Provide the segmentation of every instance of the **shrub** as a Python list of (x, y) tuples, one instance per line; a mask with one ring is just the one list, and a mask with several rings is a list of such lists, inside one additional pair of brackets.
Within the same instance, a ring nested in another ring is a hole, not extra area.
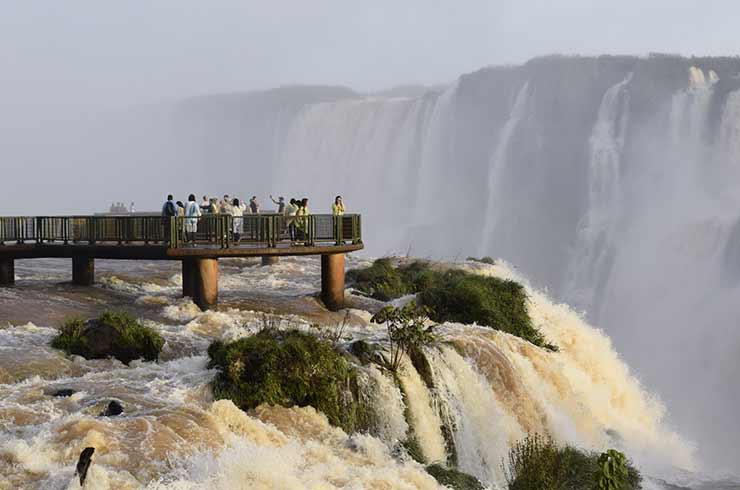
[(113, 312), (109, 311), (102, 314), (99, 318), (86, 321), (80, 318), (73, 318), (64, 322), (58, 335), (51, 342), (52, 347), (62, 350), (70, 354), (79, 355), (88, 359), (96, 359), (113, 357), (126, 364), (135, 359), (143, 358), (148, 361), (153, 361), (157, 360), (164, 344), (162, 337), (153, 329), (143, 326), (130, 314), (123, 312)]
[(392, 264), (390, 258), (383, 258), (375, 261), (370, 267), (363, 269), (354, 269), (347, 272), (347, 280), (359, 291), (381, 301), (388, 301), (402, 296), (411, 292), (398, 270)]
[[(514, 445), (510, 450), (507, 464), (502, 464), (509, 490), (549, 489), (554, 490), (591, 490), (598, 489), (599, 477), (602, 473), (599, 468), (599, 456), (568, 446), (560, 448), (550, 438), (534, 435), (528, 437)], [(610, 487), (622, 490), (636, 490), (641, 488), (641, 477), (638, 471), (624, 460), (622, 460), (627, 476), (621, 482), (619, 487)]]
[(295, 330), (282, 331), (274, 330), (263, 330), (255, 335), (229, 343), (215, 342), (207, 349), (210, 359), (209, 368), (215, 368), (219, 371), (211, 385), (216, 399), (229, 399), (245, 411), (263, 404), (291, 406), (311, 406), (324, 413), (332, 424), (351, 432), (368, 428), (369, 416), (358, 394), (356, 372), (343, 356), (329, 343), (318, 339), (312, 335)]
[(419, 308), (414, 301), (401, 308), (385, 307), (372, 317), (371, 322), (380, 324), (386, 323), (390, 348), (390, 356), (385, 367), (392, 372), (397, 372), (403, 355), (413, 350), (417, 350), (436, 341), (433, 332), (433, 326), (425, 327), (428, 312), (427, 308)]
[(473, 274), (460, 270), (437, 271), (426, 261), (417, 261), (395, 268), (387, 258), (377, 260), (369, 268), (350, 271), (349, 276), (357, 289), (378, 299), (386, 301), (411, 293), (417, 293), (418, 303), (427, 308), (430, 318), (437, 322), (451, 321), (465, 323), (476, 323), (512, 334), (548, 350), (557, 351), (557, 347), (547, 342), (543, 335), (532, 323), (527, 310), (527, 295), (523, 286), (513, 281)]
[(484, 490), (484, 487), (479, 480), (472, 476), (454, 469), (448, 468), (438, 464), (433, 464), (426, 467), (427, 472), (435, 478), (440, 484), (445, 486), (454, 490)]
[(419, 302), (431, 309), (432, 319), (439, 322), (450, 321), (465, 323), (476, 323), (509, 333), (524, 339), (538, 346), (553, 350), (558, 349), (547, 342), (539, 330), (533, 326), (526, 307), (527, 295), (523, 286), (513, 281), (471, 274), (456, 269), (439, 273), (434, 285), (419, 292)]

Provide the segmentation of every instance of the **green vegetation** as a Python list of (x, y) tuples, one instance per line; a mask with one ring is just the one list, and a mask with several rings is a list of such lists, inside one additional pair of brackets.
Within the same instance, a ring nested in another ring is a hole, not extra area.
[(60, 330), (59, 335), (52, 340), (52, 347), (62, 350), (70, 354), (79, 355), (88, 359), (97, 359), (113, 357), (126, 364), (133, 360), (142, 358), (147, 361), (153, 361), (157, 360), (164, 344), (162, 337), (154, 330), (139, 323), (134, 317), (127, 313), (110, 311), (102, 314), (99, 318), (86, 321), (80, 318), (73, 318), (65, 321)]
[(388, 301), (413, 292), (405, 282), (399, 270), (393, 266), (390, 258), (383, 258), (375, 261), (370, 267), (363, 269), (357, 269), (349, 270), (346, 275), (347, 281), (355, 285), (356, 289), (376, 299), (383, 301)]
[(597, 461), (598, 466), (596, 479), (597, 483), (596, 490), (619, 490), (624, 489), (629, 479), (629, 471), (626, 460), (625, 455), (622, 453), (613, 449), (610, 449), (600, 455)]
[(474, 477), (465, 473), (436, 464), (433, 464), (426, 467), (427, 472), (435, 478), (440, 484), (445, 486), (454, 490), (484, 490), (484, 486)]
[(349, 271), (348, 276), (350, 282), (356, 289), (377, 299), (387, 301), (408, 294), (416, 293), (420, 305), (427, 308), (430, 318), (437, 322), (451, 321), (465, 323), (476, 323), (515, 335), (543, 348), (556, 351), (557, 347), (549, 343), (532, 323), (526, 308), (527, 295), (523, 286), (513, 281), (473, 274), (460, 270), (437, 270), (426, 261), (415, 261), (395, 268), (389, 258), (376, 260), (369, 268)]
[(312, 335), (295, 330), (281, 331), (267, 328), (252, 336), (229, 343), (215, 342), (207, 349), (210, 359), (209, 368), (215, 368), (219, 371), (211, 385), (216, 399), (229, 399), (245, 411), (263, 404), (291, 406), (311, 406), (324, 413), (332, 424), (344, 428), (348, 433), (369, 428), (370, 415), (358, 392), (356, 372), (345, 358), (329, 342), (321, 340)]
[[(560, 448), (550, 439), (539, 435), (529, 436), (512, 447), (509, 453), (508, 465), (502, 465), (506, 476), (509, 490), (533, 490), (538, 489), (567, 490), (599, 490), (603, 489), (622, 490), (636, 490), (641, 488), (641, 476), (637, 470), (629, 464), (621, 453), (611, 450), (600, 456), (568, 446)], [(609, 455), (607, 465), (603, 464), (605, 455)], [(621, 455), (621, 459), (614, 456)], [(613, 486), (600, 486), (604, 484)]]
[(374, 315), (371, 320), (373, 323), (386, 324), (390, 346), (390, 356), (384, 366), (393, 373), (397, 372), (404, 354), (414, 351), (418, 351), (422, 347), (436, 342), (433, 332), (433, 326), (425, 327), (425, 323), (428, 319), (428, 309), (418, 307), (415, 302), (411, 302), (404, 307), (396, 308), (389, 306), (384, 308)]

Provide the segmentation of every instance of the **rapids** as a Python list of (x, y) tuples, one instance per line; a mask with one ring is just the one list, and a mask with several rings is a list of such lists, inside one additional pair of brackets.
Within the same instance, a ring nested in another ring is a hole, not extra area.
[[(544, 293), (527, 285), (530, 311), (537, 326), (562, 349), (559, 353), (546, 352), (513, 336), (474, 325), (444, 324), (438, 333), (452, 344), (424, 350), (432, 372), (427, 381), (405, 359), (398, 386), (389, 375), (373, 365), (359, 366), (365, 394), (380, 416), (373, 434), (349, 434), (330, 426), (323, 415), (310, 408), (261, 407), (246, 414), (228, 401), (213, 401), (208, 385), (214, 373), (206, 368), (206, 348), (213, 339), (233, 339), (252, 334), (261, 328), (263, 310), (280, 314), (280, 327), (314, 331), (313, 323), (335, 324), (343, 317), (322, 311), (313, 298), (320, 280), (318, 261), (312, 258), (288, 258), (273, 266), (261, 267), (251, 260), (224, 260), (222, 306), (216, 311), (203, 312), (179, 297), (180, 273), (172, 264), (142, 264), (137, 273), (102, 260), (99, 284), (90, 290), (63, 283), (69, 265), (64, 261), (20, 262), (16, 288), (0, 292), (0, 340), (0, 489), (78, 489), (79, 484), (73, 475), (75, 461), (83, 447), (96, 447), (85, 489), (332, 489), (438, 489), (440, 485), (403, 451), (400, 444), (413, 433), (427, 462), (449, 460), (453, 446), (458, 466), (496, 490), (505, 486), (501, 465), (511, 444), (529, 432), (548, 432), (559, 442), (599, 451), (611, 446), (626, 451), (650, 479), (645, 488), (659, 488), (658, 479), (689, 478), (698, 467), (693, 446), (665, 422), (665, 407), (641, 385), (615, 351), (609, 338), (565, 305), (555, 303)], [(65, 305), (65, 310), (93, 314), (111, 306), (130, 310), (163, 335), (167, 343), (160, 363), (133, 362), (129, 367), (116, 361), (69, 358), (47, 347), (61, 316), (50, 312)], [(383, 327), (369, 323), (369, 310), (379, 304), (355, 296), (345, 343), (358, 339), (384, 339)], [(526, 281), (508, 266), (466, 262), (448, 264), (478, 273)], [(124, 414), (111, 418), (97, 416), (110, 399), (123, 403)], [(76, 391), (71, 397), (51, 397), (52, 392), (65, 387)], [(363, 259), (349, 258), (349, 267), (367, 264)]]

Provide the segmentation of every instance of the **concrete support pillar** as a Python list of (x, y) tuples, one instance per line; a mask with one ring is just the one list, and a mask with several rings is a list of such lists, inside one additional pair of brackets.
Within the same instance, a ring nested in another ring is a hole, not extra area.
[(277, 256), (262, 256), (261, 261), (262, 259), (262, 266), (266, 266), (273, 265), (279, 263), (279, 257)]
[(183, 261), (183, 296), (189, 296), (197, 306), (203, 310), (209, 309), (218, 303), (218, 259), (202, 259), (188, 259)]
[(195, 286), (195, 267), (194, 260), (182, 260), (182, 297), (188, 297), (193, 298), (195, 293), (194, 294)]
[(72, 258), (73, 264), (73, 283), (79, 285), (86, 286), (90, 286), (94, 284), (94, 259), (86, 256), (75, 256)]
[(321, 256), (321, 266), (322, 288), (321, 297), (326, 307), (331, 311), (338, 311), (344, 307), (345, 271), (345, 259), (344, 254), (338, 253), (336, 254), (325, 254)]
[(2, 258), (4, 259), (0, 259), (0, 286), (10, 286), (14, 285), (15, 281), (14, 276), (14, 259)]

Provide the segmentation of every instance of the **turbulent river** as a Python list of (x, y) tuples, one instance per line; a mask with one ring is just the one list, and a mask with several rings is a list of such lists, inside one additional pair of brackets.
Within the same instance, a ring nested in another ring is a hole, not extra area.
[[(663, 480), (691, 488), (739, 488), (731, 483), (703, 483), (702, 467), (691, 443), (682, 437), (680, 427), (667, 426), (664, 406), (642, 386), (616, 352), (609, 338), (566, 306), (552, 302), (544, 293), (529, 287), (529, 311), (536, 324), (562, 351), (549, 353), (512, 336), (474, 325), (444, 324), (439, 333), (458, 347), (427, 348), (434, 389), (428, 388), (410, 362), (404, 362), (400, 377), (406, 399), (391, 378), (372, 365), (358, 366), (367, 397), (381, 416), (374, 434), (345, 434), (312, 408), (261, 407), (246, 414), (228, 401), (213, 401), (208, 384), (215, 374), (207, 368), (206, 347), (215, 339), (232, 340), (260, 330), (264, 310), (282, 316), (282, 327), (313, 331), (315, 323), (333, 325), (344, 317), (321, 309), (313, 297), (320, 286), (320, 265), (314, 258), (290, 258), (265, 268), (250, 260), (221, 260), (221, 304), (217, 311), (201, 312), (189, 300), (180, 298), (181, 278), (177, 263), (122, 263), (98, 261), (98, 285), (87, 289), (68, 284), (70, 264), (64, 260), (18, 261), (17, 286), (0, 292), (0, 489), (78, 489), (73, 469), (82, 448), (96, 447), (85, 489), (441, 489), (419, 464), (399, 452), (399, 443), (413, 430), (426, 460), (443, 462), (449, 456), (441, 426), (451, 427), (459, 468), (497, 490), (506, 484), (501, 466), (511, 444), (531, 432), (550, 433), (556, 441), (594, 450), (614, 447), (625, 451), (648, 477), (644, 488), (664, 489)], [(159, 363), (133, 361), (129, 367), (112, 360), (88, 360), (63, 355), (48, 346), (61, 320), (68, 315), (93, 315), (111, 307), (130, 311), (161, 333), (166, 343)], [(379, 304), (355, 296), (345, 343), (360, 338), (384, 339), (384, 328), (369, 323), (370, 313)], [(492, 266), (467, 262), (451, 264), (477, 273), (525, 281), (504, 264)], [(100, 413), (111, 399), (125, 407), (121, 417), (100, 417)], [(76, 391), (70, 398), (50, 396), (59, 388)], [(351, 258), (348, 267), (367, 264), (363, 259)]]

